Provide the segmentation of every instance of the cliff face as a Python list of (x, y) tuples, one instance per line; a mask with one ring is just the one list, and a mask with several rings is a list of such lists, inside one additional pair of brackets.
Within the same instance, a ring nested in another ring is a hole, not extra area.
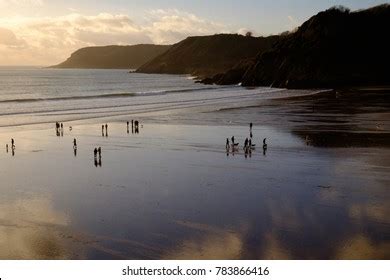
[(157, 57), (139, 68), (136, 72), (147, 73), (182, 74), (190, 74), (201, 77), (208, 76), (223, 72), (232, 67), (242, 60), (254, 57), (258, 52), (270, 49), (272, 45), (276, 42), (277, 36), (266, 37), (268, 38), (243, 36), (235, 34), (217, 34), (219, 35), (190, 37), (174, 45), (165, 53)]
[(75, 52), (64, 62), (58, 65), (51, 67), (54, 68), (74, 68), (97, 69), (135, 69), (150, 60), (167, 51), (171, 46), (140, 44), (142, 45), (126, 46), (115, 46), (91, 47), (83, 48)]
[(354, 12), (350, 12), (343, 8), (333, 8), (318, 14), (307, 21), (295, 32), (285, 36), (281, 36), (279, 41), (268, 51), (258, 54), (256, 58), (242, 67), (238, 66), (205, 82), (221, 84), (231, 84), (241, 82), (245, 86), (268, 86), (294, 88), (333, 87), (338, 87), (356, 85), (371, 85), (390, 84), (390, 75), (388, 70), (390, 61), (390, 46), (388, 38), (390, 23), (390, 5), (382, 5), (370, 9)]

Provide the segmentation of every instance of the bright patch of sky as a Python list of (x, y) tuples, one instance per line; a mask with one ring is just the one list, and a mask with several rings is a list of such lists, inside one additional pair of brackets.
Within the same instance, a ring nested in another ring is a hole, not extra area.
[(262, 35), (277, 34), (287, 30), (291, 30), (298, 26), (313, 15), (334, 5), (344, 5), (354, 10), (366, 8), (385, 3), (387, 1), (365, 0), (342, 0), (338, 1), (328, 0), (319, 1), (311, 0), (297, 0), (293, 1), (281, 0), (164, 0), (112, 0), (108, 1), (70, 0), (65, 1), (51, 0), (0, 0), (0, 65), (48, 65), (60, 62), (67, 58), (73, 51), (86, 46), (117, 44), (121, 45), (143, 43), (168, 44), (175, 43), (191, 35), (203, 35), (219, 33), (244, 33), (249, 30), (256, 35)]

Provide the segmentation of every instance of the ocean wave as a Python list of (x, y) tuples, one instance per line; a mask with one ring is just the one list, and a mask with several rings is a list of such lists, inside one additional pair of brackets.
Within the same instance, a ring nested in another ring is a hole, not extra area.
[(218, 89), (214, 87), (207, 87), (205, 88), (195, 88), (183, 89), (163, 90), (149, 91), (145, 92), (125, 93), (116, 93), (95, 95), (75, 96), (52, 97), (44, 98), (28, 98), (10, 99), (0, 100), (0, 103), (27, 103), (47, 101), (56, 101), (79, 100), (101, 99), (112, 98), (125, 98), (139, 96), (149, 96), (170, 94), (179, 93), (184, 93), (202, 91)]

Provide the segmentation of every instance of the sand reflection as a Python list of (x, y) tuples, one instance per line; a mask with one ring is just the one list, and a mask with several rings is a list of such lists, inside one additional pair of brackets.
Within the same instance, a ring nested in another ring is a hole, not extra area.
[(0, 259), (66, 259), (69, 255), (61, 239), (61, 228), (69, 224), (67, 216), (55, 210), (48, 199), (44, 198), (33, 198), (14, 201), (9, 203), (0, 204)]
[(162, 257), (164, 259), (235, 259), (240, 259), (244, 246), (243, 241), (239, 233), (231, 232), (211, 226), (203, 224), (199, 224), (179, 221), (178, 224), (191, 229), (197, 231), (204, 236), (197, 239), (184, 240), (177, 248), (175, 248)]

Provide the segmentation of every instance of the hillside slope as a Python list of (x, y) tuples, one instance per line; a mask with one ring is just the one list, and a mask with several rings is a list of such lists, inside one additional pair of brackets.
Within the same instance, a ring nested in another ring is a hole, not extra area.
[(226, 84), (235, 84), (240, 81), (245, 86), (268, 86), (294, 88), (343, 87), (365, 85), (390, 85), (389, 67), (390, 61), (390, 44), (388, 38), (390, 23), (390, 5), (385, 4), (365, 10), (353, 12), (341, 7), (333, 8), (318, 14), (307, 21), (294, 33), (284, 36), (269, 50), (259, 55), (244, 67), (236, 67), (225, 73), (205, 81), (209, 83)]
[(94, 69), (92, 68), (101, 69), (135, 69), (152, 59), (165, 52), (170, 48), (170, 46), (160, 45), (139, 44), (141, 45), (125, 46), (114, 46), (92, 47), (88, 47), (80, 49), (75, 52), (64, 62), (58, 65), (51, 67), (54, 68), (75, 68)]
[(235, 65), (242, 60), (254, 57), (259, 52), (270, 49), (272, 45), (276, 42), (278, 36), (264, 37), (253, 37), (234, 34), (217, 34), (219, 35), (190, 37), (174, 45), (165, 53), (157, 57), (139, 68), (136, 72), (145, 73), (184, 74), (191, 74), (195, 76), (203, 76), (213, 75), (227, 70)]

